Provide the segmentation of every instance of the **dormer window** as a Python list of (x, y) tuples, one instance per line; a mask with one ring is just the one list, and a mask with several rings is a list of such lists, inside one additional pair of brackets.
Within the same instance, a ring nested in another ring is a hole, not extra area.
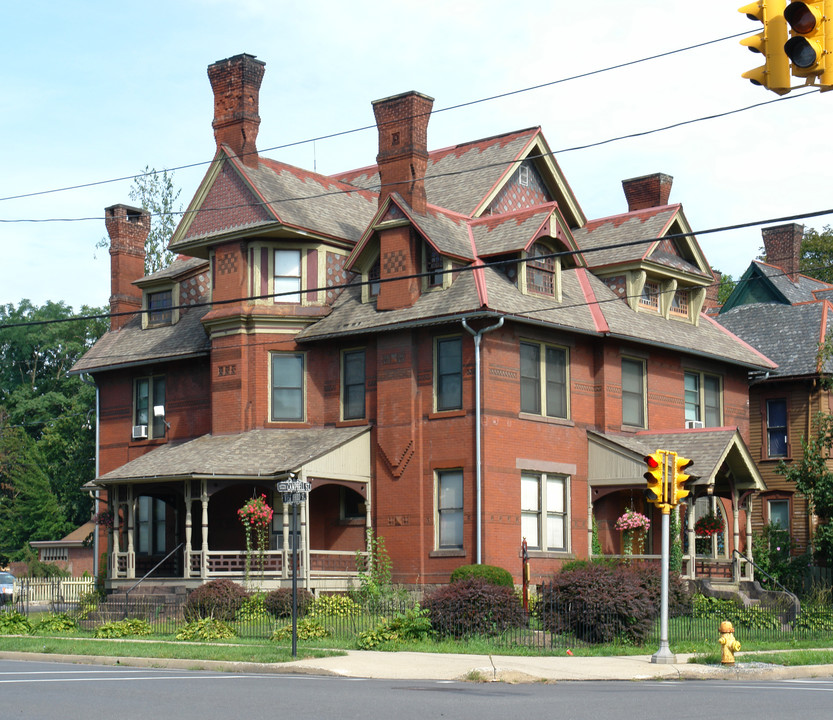
[(689, 315), (689, 292), (686, 290), (676, 290), (672, 299), (670, 309), (670, 314), (675, 316), (687, 318)]
[(380, 290), (380, 260), (378, 257), (367, 273), (367, 279), (369, 283), (368, 288), (368, 293), (370, 297), (378, 297)]
[(275, 303), (301, 303), (301, 250), (275, 250), (274, 257), (274, 280), (273, 291), (275, 295), (274, 299)]
[(168, 325), (172, 323), (173, 316), (172, 309), (172, 290), (168, 289), (163, 291), (148, 293), (147, 297), (148, 317), (148, 325)]
[(427, 287), (431, 288), (436, 287), (442, 287), (444, 279), (443, 266), (443, 257), (431, 246), (425, 243), (425, 272), (427, 273), (426, 280)]
[(556, 259), (552, 255), (552, 250), (540, 243), (534, 243), (530, 249), (526, 270), (526, 287), (528, 292), (544, 295), (551, 297), (555, 294), (555, 277), (557, 269)]
[(639, 303), (640, 307), (657, 311), (659, 310), (659, 283), (654, 281), (649, 280), (644, 283)]

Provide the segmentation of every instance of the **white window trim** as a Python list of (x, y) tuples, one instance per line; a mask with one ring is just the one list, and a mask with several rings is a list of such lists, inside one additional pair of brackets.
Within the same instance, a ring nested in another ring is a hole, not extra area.
[[(523, 470), (520, 477), (522, 482), (524, 477), (537, 478), (538, 486), (538, 513), (537, 511), (539, 537), (532, 543), (528, 537), (526, 538), (530, 552), (535, 553), (548, 553), (569, 554), (571, 550), (571, 515), (570, 511), (571, 487), (571, 476), (563, 473), (552, 473), (530, 470)], [(547, 491), (548, 481), (556, 479), (562, 480), (564, 487), (564, 508), (563, 513), (550, 513), (547, 509)], [(546, 545), (547, 535), (546, 522), (549, 515), (557, 515), (563, 518), (564, 548), (551, 548)], [(522, 518), (524, 513), (522, 501), (520, 508)], [(521, 538), (523, 541), (523, 526), (521, 522)]]
[[(684, 368), (683, 377), (683, 408), (685, 413), (686, 400), (685, 395), (685, 375), (698, 375), (698, 390), (699, 398), (698, 403), (700, 418), (688, 418), (684, 416), (684, 420), (698, 420), (703, 423), (703, 427), (722, 427), (724, 422), (724, 389), (723, 376), (718, 374), (689, 368)], [(715, 378), (718, 382), (719, 417), (717, 425), (711, 425), (706, 422), (705, 384), (704, 380), (706, 377)]]
[[(307, 376), (308, 360), (306, 352), (292, 351), (272, 351), (267, 354), (267, 363), (268, 361), (267, 376), (269, 379), (268, 390), (267, 415), (269, 423), (305, 423), (307, 419)], [(276, 355), (282, 355), (301, 356), (303, 367), (302, 376), (303, 380), (302, 395), (302, 417), (299, 419), (274, 419), (272, 409), (273, 384), (272, 371), (272, 358)]]
[[(446, 551), (455, 552), (464, 551), (465, 545), (465, 474), (462, 468), (439, 468), (434, 471), (434, 549), (439, 552)], [(462, 541), (461, 545), (450, 546), (452, 545), (441, 546), (440, 541), (440, 532), (441, 528), (440, 517), (440, 479), (442, 475), (448, 473), (459, 473), (462, 485), (462, 492), (461, 505), (459, 509), (460, 519), (460, 526)]]

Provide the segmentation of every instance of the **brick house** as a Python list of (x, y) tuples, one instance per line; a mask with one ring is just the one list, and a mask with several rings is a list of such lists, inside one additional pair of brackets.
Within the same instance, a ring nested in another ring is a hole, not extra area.
[(752, 517), (753, 527), (759, 531), (765, 523), (777, 523), (789, 531), (800, 552), (812, 542), (813, 520), (809, 513), (806, 499), (776, 471), (779, 462), (801, 459), (802, 439), (814, 435), (813, 420), (819, 412), (828, 413), (832, 410), (830, 392), (819, 380), (833, 375), (833, 358), (820, 358), (819, 347), (833, 328), (833, 285), (803, 275), (798, 272), (804, 227), (796, 223), (762, 229), (766, 262), (753, 261), (723, 306), (718, 319), (724, 326), (777, 363), (779, 367), (766, 372), (755, 372), (750, 375), (750, 429), (749, 448), (768, 489), (755, 500)]
[[(455, 566), (479, 562), (505, 567), (520, 579), (522, 538), (528, 541), (533, 581), (541, 581), (567, 560), (597, 552), (620, 554), (621, 538), (612, 528), (619, 513), (632, 506), (645, 512), (642, 456), (666, 442), (696, 461), (696, 494), (723, 498), (729, 520), (718, 558), (710, 549), (701, 560), (728, 562), (730, 548), (748, 546), (750, 528), (741, 504), (763, 484), (748, 451), (747, 373), (775, 366), (701, 312), (713, 276), (679, 204), (668, 204), (672, 178), (659, 174), (623, 181), (628, 211), (588, 222), (538, 127), (428, 151), (427, 128), (433, 100), (414, 91), (373, 102), (380, 148), (374, 165), (328, 177), (262, 157), (257, 153), (258, 95), (265, 64), (245, 53), (210, 65), (216, 155), (169, 245), (180, 256), (170, 267), (143, 278), (141, 256), (149, 219), (139, 210), (121, 205), (106, 209), (112, 259), (112, 328), (73, 369), (93, 376), (99, 391), (100, 474), (93, 483), (114, 513), (108, 540), (110, 588), (132, 583), (164, 558), (153, 581), (195, 585), (213, 577), (243, 578), (243, 532), (235, 512), (247, 498), (264, 493), (275, 509), (263, 583), (268, 587), (287, 583), (289, 537), (300, 540), (302, 581), (313, 589), (348, 588), (368, 529), (385, 538), (397, 583), (445, 583)], [(295, 529), (274, 485), (290, 473), (312, 484)], [(686, 575), (699, 572), (694, 551), (686, 558)], [(659, 522), (645, 552), (657, 556)]]

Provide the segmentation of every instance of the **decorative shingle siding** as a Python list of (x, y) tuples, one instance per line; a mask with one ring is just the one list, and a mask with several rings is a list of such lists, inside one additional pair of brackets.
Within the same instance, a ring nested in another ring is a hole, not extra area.
[[(484, 214), (499, 214), (541, 205), (553, 201), (540, 174), (535, 167), (533, 161), (526, 160), (521, 163), (505, 186), (501, 189)], [(526, 174), (528, 180), (526, 185), (521, 185), (520, 176), (522, 172)]]

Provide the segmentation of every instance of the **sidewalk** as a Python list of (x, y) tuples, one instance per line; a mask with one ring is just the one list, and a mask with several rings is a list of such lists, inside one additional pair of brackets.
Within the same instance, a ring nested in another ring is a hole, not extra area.
[(833, 665), (785, 667), (755, 663), (744, 664), (742, 654), (738, 654), (738, 664), (734, 667), (711, 666), (687, 663), (689, 655), (677, 654), (675, 664), (653, 664), (650, 655), (599, 657), (534, 657), (363, 651), (346, 651), (346, 655), (269, 664), (147, 658), (63, 655), (35, 653), (0, 652), (0, 659), (30, 660), (98, 665), (117, 665), (140, 667), (255, 673), (296, 674), (382, 679), (519, 683), (573, 681), (702, 680), (706, 679), (741, 680), (783, 679), (833, 676)]

